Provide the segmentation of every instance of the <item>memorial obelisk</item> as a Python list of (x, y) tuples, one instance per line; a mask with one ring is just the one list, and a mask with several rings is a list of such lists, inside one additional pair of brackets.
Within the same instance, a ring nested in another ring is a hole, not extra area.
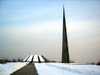
[(62, 63), (69, 63), (69, 57), (68, 44), (67, 32), (66, 25), (65, 12), (64, 6), (63, 8), (63, 31), (62, 44)]

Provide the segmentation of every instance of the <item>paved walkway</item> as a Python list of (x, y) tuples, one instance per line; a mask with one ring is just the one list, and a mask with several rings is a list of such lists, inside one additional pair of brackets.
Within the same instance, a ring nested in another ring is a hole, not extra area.
[(24, 67), (18, 70), (12, 74), (10, 75), (38, 75), (35, 67), (34, 64), (29, 64)]

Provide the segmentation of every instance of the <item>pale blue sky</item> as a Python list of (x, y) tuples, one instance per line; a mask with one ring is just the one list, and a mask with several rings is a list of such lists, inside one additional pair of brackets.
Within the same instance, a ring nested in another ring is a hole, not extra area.
[(93, 1), (95, 0), (87, 0), (89, 1), (83, 0), (85, 1), (78, 0), (72, 1), (74, 0), (68, 1), (70, 0), (64, 1), (66, 0), (45, 1), (47, 0), (41, 1), (31, 1), (33, 0), (27, 1), (28, 0), (21, 1), (3, 0), (1, 1), (0, 2), (0, 57), (7, 58), (15, 58), (22, 57), (22, 58), (28, 55), (29, 54), (41, 54), (45, 56), (50, 59), (62, 60), (61, 59), (62, 39), (62, 25), (63, 5), (64, 5), (66, 13), (66, 20), (68, 32), (69, 49), (70, 55), (70, 59), (75, 61), (78, 62), (98, 61), (100, 57), (100, 49), (99, 44), (100, 46), (100, 39), (99, 41), (100, 35), (100, 2), (99, 0)]

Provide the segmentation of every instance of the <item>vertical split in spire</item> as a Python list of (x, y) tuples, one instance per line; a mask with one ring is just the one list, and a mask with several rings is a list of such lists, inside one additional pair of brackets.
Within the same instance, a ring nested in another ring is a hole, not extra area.
[(63, 32), (62, 45), (62, 63), (69, 63), (69, 56), (68, 45), (67, 32), (66, 25), (65, 12), (64, 5), (63, 8)]

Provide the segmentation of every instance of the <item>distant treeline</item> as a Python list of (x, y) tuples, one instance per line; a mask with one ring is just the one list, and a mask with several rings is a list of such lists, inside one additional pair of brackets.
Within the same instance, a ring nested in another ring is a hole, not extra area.
[(23, 59), (17, 58), (19, 59), (0, 59), (0, 63), (5, 64), (3, 63), (12, 62), (23, 62)]

